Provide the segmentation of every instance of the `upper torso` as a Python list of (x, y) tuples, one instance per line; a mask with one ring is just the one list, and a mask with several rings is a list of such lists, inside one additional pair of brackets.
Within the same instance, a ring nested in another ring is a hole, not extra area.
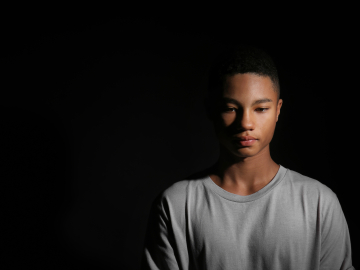
[[(326, 264), (332, 264), (331, 269), (340, 269), (343, 259), (327, 258), (327, 250), (336, 249), (340, 257), (349, 243), (340, 244), (328, 242), (324, 242), (324, 237), (333, 237), (327, 235), (330, 229), (326, 226), (339, 226), (339, 234), (347, 230), (346, 222), (335, 194), (326, 186), (315, 180), (280, 166), (279, 171), (271, 182), (259, 191), (247, 196), (242, 196), (228, 192), (215, 184), (209, 176), (197, 179), (179, 181), (167, 189), (162, 195), (160, 202), (164, 217), (165, 226), (160, 229), (166, 230), (165, 234), (172, 239), (170, 243), (178, 269), (255, 269), (325, 269)], [(336, 234), (334, 240), (327, 240), (336, 241)], [(339, 245), (334, 247), (330, 245)]]

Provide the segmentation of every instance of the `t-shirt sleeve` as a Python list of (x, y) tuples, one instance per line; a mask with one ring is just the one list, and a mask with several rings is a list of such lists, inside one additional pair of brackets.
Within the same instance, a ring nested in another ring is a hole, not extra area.
[(171, 230), (170, 222), (169, 218), (169, 214), (166, 210), (166, 200), (160, 195), (153, 203), (151, 209), (146, 233), (144, 250), (141, 267), (142, 270), (175, 270), (179, 268), (175, 254), (174, 249), (175, 245), (173, 236)]
[(331, 192), (323, 202), (321, 229), (321, 246), (320, 269), (323, 270), (327, 269), (346, 270), (356, 269), (352, 265), (350, 236), (346, 220), (339, 201), (335, 193)]

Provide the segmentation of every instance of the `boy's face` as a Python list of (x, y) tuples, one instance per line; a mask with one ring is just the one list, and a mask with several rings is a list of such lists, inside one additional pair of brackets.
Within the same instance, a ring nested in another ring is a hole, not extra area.
[[(219, 102), (219, 108), (216, 112), (213, 120), (216, 133), (220, 143), (234, 155), (240, 157), (250, 157), (256, 155), (269, 146), (269, 144), (272, 139), (282, 104), (282, 100), (277, 101), (277, 94), (273, 89), (273, 84), (270, 78), (250, 73), (245, 73), (226, 77), (222, 98)], [(239, 136), (251, 136), (257, 139), (253, 141), (239, 142)]]

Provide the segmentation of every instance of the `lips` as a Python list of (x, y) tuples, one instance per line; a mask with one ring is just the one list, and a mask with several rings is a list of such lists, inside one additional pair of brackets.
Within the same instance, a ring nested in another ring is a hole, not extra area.
[(258, 140), (254, 137), (250, 136), (239, 136), (241, 137), (235, 137), (237, 138), (234, 140), (240, 141), (238, 140), (243, 141)]
[(241, 137), (236, 137), (235, 142), (237, 146), (242, 146), (244, 147), (253, 145), (257, 140), (255, 137), (249, 136), (239, 136)]
[(250, 146), (254, 144), (254, 143), (258, 141), (256, 140), (238, 140), (234, 143), (238, 146)]

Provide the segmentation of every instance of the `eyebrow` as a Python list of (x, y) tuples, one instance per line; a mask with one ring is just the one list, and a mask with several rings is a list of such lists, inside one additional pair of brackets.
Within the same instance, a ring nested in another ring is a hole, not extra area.
[[(251, 106), (252, 106), (263, 103), (272, 102), (274, 101), (268, 98), (261, 98), (263, 99), (259, 99), (253, 102)], [(228, 103), (232, 103), (238, 106), (242, 106), (241, 105), (237, 100), (232, 98), (224, 97), (223, 100), (224, 101)]]

